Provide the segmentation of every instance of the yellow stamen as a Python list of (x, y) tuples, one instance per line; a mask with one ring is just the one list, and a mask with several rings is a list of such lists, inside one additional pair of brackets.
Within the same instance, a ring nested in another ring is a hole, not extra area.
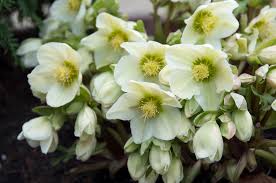
[(156, 77), (163, 68), (165, 65), (163, 57), (158, 55), (145, 55), (141, 60), (141, 69), (143, 72), (145, 76), (150, 77)]
[(201, 10), (201, 11), (197, 13), (193, 22), (193, 29), (197, 32), (201, 34), (207, 34), (211, 32), (214, 28), (216, 23), (217, 18), (215, 17), (211, 11), (205, 10)]
[(209, 76), (210, 75), (208, 66), (204, 64), (201, 64), (193, 66), (192, 72), (193, 76), (196, 81), (202, 81), (208, 78)]
[(128, 39), (126, 34), (121, 31), (115, 31), (111, 33), (108, 39), (113, 49), (114, 48), (115, 50), (119, 50), (122, 48), (120, 47), (122, 43), (127, 41)]
[(81, 3), (81, 0), (68, 0), (69, 9), (72, 11), (78, 11), (80, 7)]
[(142, 113), (144, 118), (147, 119), (153, 118), (155, 117), (159, 114), (160, 110), (160, 105), (159, 100), (158, 100), (154, 98), (145, 98), (147, 99), (143, 99), (140, 103), (139, 109), (140, 109)]
[(77, 79), (78, 75), (78, 70), (76, 66), (72, 63), (68, 61), (64, 61), (64, 63), (60, 66), (57, 69), (55, 73), (56, 78), (58, 82), (64, 86), (68, 86), (72, 84), (75, 79)]

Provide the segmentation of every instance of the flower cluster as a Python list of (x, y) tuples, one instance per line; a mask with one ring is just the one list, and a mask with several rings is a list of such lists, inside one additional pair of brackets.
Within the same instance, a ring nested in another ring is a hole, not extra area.
[[(43, 153), (54, 152), (58, 146), (58, 132), (64, 126), (73, 122), (76, 142), (73, 146), (77, 159), (84, 161), (97, 154), (100, 147), (105, 148), (101, 132), (109, 132), (119, 143), (123, 143), (125, 152), (128, 156), (127, 166), (132, 179), (141, 182), (155, 182), (160, 174), (165, 183), (178, 183), (183, 180), (190, 182), (199, 171), (201, 164), (223, 166), (224, 170), (223, 175), (233, 182), (239, 175), (232, 171), (241, 164), (235, 164), (238, 160), (233, 157), (231, 149), (234, 143), (244, 144), (244, 150), (241, 154), (249, 160), (252, 155), (252, 151), (256, 151), (256, 155), (261, 155), (258, 143), (262, 141), (260, 129), (273, 127), (274, 112), (276, 108), (275, 92), (276, 84), (275, 23), (276, 9), (266, 7), (245, 27), (241, 27), (238, 18), (232, 12), (240, 6), (235, 0), (228, 0), (216, 2), (204, 1), (176, 1), (168, 2), (172, 7), (177, 3), (183, 3), (195, 11), (185, 21), (186, 25), (180, 35), (180, 31), (170, 34), (166, 43), (161, 43), (148, 37), (141, 23), (128, 21), (105, 12), (99, 13), (95, 19), (95, 31), (89, 35), (85, 35), (87, 24), (84, 15), (92, 11), (89, 6), (92, 2), (85, 0), (56, 0), (50, 8), (50, 16), (46, 21), (51, 22), (43, 32), (48, 41), (53, 35), (60, 34), (60, 23), (66, 23), (72, 34), (78, 35), (78, 42), (74, 45), (54, 39), (44, 44), (41, 39), (29, 39), (18, 50), (18, 54), (23, 56), (23, 62), (27, 63), (32, 55), (39, 64), (29, 63), (36, 68), (27, 76), (32, 91), (45, 105), (33, 109), (42, 115), (25, 123), (18, 137), (19, 141), (25, 138), (31, 147), (40, 146)], [(127, 131), (128, 124), (121, 121), (128, 121), (130, 125), (130, 135)], [(248, 160), (247, 166), (253, 164)], [(77, 50), (71, 48), (77, 45)], [(189, 170), (184, 172), (186, 166)], [(237, 33), (239, 26), (241, 31)]]

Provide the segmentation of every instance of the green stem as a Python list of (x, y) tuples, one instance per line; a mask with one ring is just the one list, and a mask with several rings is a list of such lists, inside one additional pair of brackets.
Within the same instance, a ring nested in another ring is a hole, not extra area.
[(275, 167), (276, 167), (276, 156), (274, 154), (267, 151), (262, 150), (260, 149), (256, 149), (255, 151), (255, 155), (265, 160), (269, 163)]
[(272, 115), (272, 110), (270, 110), (266, 112), (260, 123), (261, 123), (262, 126), (265, 126), (266, 123), (270, 117), (271, 113)]
[(159, 4), (157, 3), (158, 4), (153, 4), (153, 14), (154, 30), (154, 36), (155, 40), (161, 43), (165, 43), (166, 40), (165, 39), (164, 30), (163, 32), (162, 22), (160, 16), (158, 14)]
[(275, 147), (276, 147), (276, 140), (264, 139), (265, 140), (261, 140), (257, 146), (259, 148)]

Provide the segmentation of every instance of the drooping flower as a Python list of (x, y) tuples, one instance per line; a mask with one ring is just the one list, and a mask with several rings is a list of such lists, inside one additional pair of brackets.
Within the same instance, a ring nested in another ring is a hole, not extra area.
[(31, 120), (23, 124), (22, 131), (18, 136), (17, 139), (20, 140), (26, 139), (29, 145), (34, 148), (40, 146), (43, 153), (46, 154), (49, 152), (53, 152), (56, 150), (58, 143), (58, 137), (56, 132), (53, 127), (52, 128), (51, 122), (47, 116), (42, 116), (44, 117), (38, 117)]
[(140, 82), (130, 81), (129, 85), (125, 91), (126, 93), (121, 96), (116, 102), (109, 110), (106, 115), (108, 119), (113, 119), (130, 120), (130, 124), (132, 136), (135, 143), (141, 143), (153, 137), (162, 140), (171, 140), (176, 137), (179, 133), (179, 128), (181, 125), (181, 114), (178, 108), (182, 107), (180, 104), (172, 93), (162, 90), (157, 84), (144, 82)]
[(131, 80), (140, 81), (149, 81), (158, 82), (158, 78), (159, 72), (163, 69), (166, 64), (165, 59), (165, 51), (168, 46), (152, 41), (147, 42), (127, 42), (122, 44), (121, 47), (125, 49), (129, 54), (121, 58), (115, 68), (114, 72), (114, 76), (117, 83), (124, 89), (128, 86), (128, 82)]
[(108, 65), (113, 63), (117, 63), (120, 58), (125, 54), (124, 50), (120, 47), (123, 42), (136, 42), (145, 41), (143, 35), (137, 31), (133, 30), (136, 23), (132, 22), (127, 22), (119, 18), (113, 16), (107, 13), (100, 13), (97, 18), (96, 23), (96, 27), (99, 29), (96, 32), (86, 37), (81, 40), (81, 44), (85, 46), (94, 51), (95, 63), (97, 69)]
[(122, 94), (121, 88), (120, 87), (115, 81), (114, 76), (112, 72), (104, 72), (97, 75), (91, 80), (90, 87), (91, 92), (93, 97), (97, 102), (101, 104), (105, 107), (110, 107)]
[(276, 28), (276, 24), (275, 20), (276, 16), (276, 8), (269, 8), (268, 6), (263, 8), (258, 16), (251, 21), (249, 25), (245, 30), (248, 33), (253, 33), (255, 29), (256, 31), (257, 29), (258, 37), (259, 38), (261, 39), (259, 40), (264, 40), (268, 39), (273, 38), (276, 36), (275, 32)]
[(199, 128), (194, 137), (193, 142), (193, 149), (197, 159), (206, 159), (210, 161), (211, 162), (218, 161), (221, 159), (223, 151), (223, 141), (219, 126), (217, 124), (215, 121), (209, 121)]
[(226, 59), (227, 55), (223, 52), (215, 49), (209, 45), (189, 45), (182, 44), (178, 45), (175, 45), (168, 48), (166, 55), (167, 66), (161, 71), (160, 75), (167, 80), (173, 93), (179, 97), (183, 99), (190, 99), (194, 96), (196, 100), (203, 110), (217, 110), (219, 104), (220, 104), (222, 95), (224, 91), (231, 91), (233, 84), (233, 75), (229, 64)]
[(84, 20), (87, 8), (91, 3), (91, 0), (56, 0), (52, 5), (50, 8), (50, 16), (54, 19), (58, 20), (61, 22), (70, 23), (73, 34), (80, 35), (84, 34), (84, 29), (85, 31), (84, 24)]
[(28, 80), (32, 90), (46, 95), (46, 103), (52, 107), (59, 107), (68, 103), (74, 99), (78, 92), (82, 78), (79, 67), (80, 62), (81, 58), (79, 54), (69, 46), (63, 43), (56, 43), (48, 43), (43, 45), (39, 48), (37, 56), (39, 64), (28, 76)]
[(217, 48), (221, 48), (221, 39), (227, 37), (236, 32), (239, 26), (239, 22), (235, 17), (232, 12), (234, 9), (238, 7), (238, 3), (234, 0), (228, 0), (220, 2), (215, 2), (205, 5), (199, 6), (192, 16), (184, 22), (187, 24), (185, 28), (181, 39), (182, 43), (194, 44), (198, 44), (207, 43), (212, 45)]
[(79, 140), (77, 140), (76, 148), (75, 150), (77, 159), (83, 161), (85, 161), (89, 159), (95, 150), (97, 142), (95, 135), (82, 135)]
[(244, 142), (246, 142), (250, 140), (251, 136), (252, 136), (254, 131), (254, 127), (251, 115), (247, 110), (237, 110), (233, 112), (232, 117), (233, 115), (233, 120), (235, 124), (237, 130), (236, 133), (236, 137), (240, 140)]
[(30, 38), (23, 41), (20, 46), (17, 50), (17, 55), (21, 56), (22, 57), (21, 59), (23, 63), (23, 64), (26, 68), (30, 68), (34, 67), (38, 64), (37, 57), (36, 58), (37, 51), (42, 44), (42, 40), (38, 38)]

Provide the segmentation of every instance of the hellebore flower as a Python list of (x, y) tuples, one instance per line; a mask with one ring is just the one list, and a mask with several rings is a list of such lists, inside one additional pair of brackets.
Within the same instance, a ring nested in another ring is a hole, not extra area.
[(82, 78), (79, 67), (80, 62), (81, 58), (79, 54), (69, 46), (63, 43), (56, 43), (48, 43), (41, 46), (38, 51), (37, 56), (39, 64), (28, 76), (28, 80), (32, 90), (39, 93), (46, 94), (46, 101), (49, 106), (54, 107), (59, 107), (64, 105), (72, 101), (77, 94), (79, 90), (80, 85)]
[(121, 47), (125, 49), (129, 54), (121, 58), (115, 68), (114, 72), (114, 76), (117, 83), (122, 86), (123, 90), (127, 87), (130, 80), (141, 81), (152, 81), (158, 82), (158, 78), (159, 72), (163, 69), (166, 64), (165, 59), (165, 51), (168, 46), (152, 41), (147, 42), (127, 42), (122, 44)]
[(44, 117), (38, 117), (31, 120), (25, 123), (22, 127), (22, 132), (18, 135), (17, 139), (20, 140), (26, 139), (29, 145), (34, 148), (40, 146), (43, 153), (46, 154), (49, 152), (53, 152), (56, 150), (58, 143), (58, 137), (56, 132), (53, 127), (52, 128), (51, 122), (47, 116), (42, 116)]
[(161, 89), (158, 85), (153, 83), (130, 81), (129, 85), (125, 91), (126, 93), (121, 96), (113, 105), (109, 110), (106, 115), (107, 119), (111, 119), (130, 120), (130, 127), (134, 142), (138, 144), (144, 142), (152, 137), (162, 140), (171, 140), (175, 138), (179, 133), (181, 124), (181, 114), (178, 108), (182, 108), (180, 104), (174, 95), (170, 92), (165, 91)]
[(183, 43), (194, 44), (198, 44), (207, 43), (212, 45), (217, 48), (221, 48), (221, 39), (228, 37), (237, 31), (239, 27), (239, 22), (235, 17), (232, 12), (234, 9), (238, 7), (238, 3), (234, 0), (227, 0), (220, 2), (214, 2), (206, 5), (202, 5), (198, 7), (194, 13), (189, 19), (185, 20), (186, 26), (183, 33), (181, 41)]
[(175, 45), (168, 48), (166, 55), (167, 66), (160, 73), (161, 77), (166, 79), (169, 84), (171, 89), (174, 94), (182, 99), (190, 99), (194, 96), (197, 102), (205, 111), (210, 110), (216, 111), (220, 103), (223, 92), (227, 91), (231, 91), (233, 87), (233, 74), (230, 66), (226, 59), (227, 55), (223, 52), (215, 49), (209, 45), (189, 45), (181, 44), (179, 45)]
[(101, 13), (97, 16), (96, 25), (98, 31), (86, 37), (81, 40), (81, 44), (94, 51), (95, 63), (97, 69), (109, 65), (113, 63), (117, 63), (120, 58), (125, 54), (124, 50), (120, 47), (123, 42), (136, 42), (145, 41), (143, 35), (137, 31), (133, 30), (136, 23), (132, 22), (127, 22), (123, 20), (113, 16), (107, 13)]

